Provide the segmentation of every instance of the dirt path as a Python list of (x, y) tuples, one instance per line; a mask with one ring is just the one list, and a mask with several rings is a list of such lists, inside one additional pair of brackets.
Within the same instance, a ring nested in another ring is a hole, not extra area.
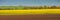
[(52, 15), (54, 14), (47, 15), (43, 14), (45, 15), (0, 15), (0, 20), (60, 20), (60, 14), (56, 14)]

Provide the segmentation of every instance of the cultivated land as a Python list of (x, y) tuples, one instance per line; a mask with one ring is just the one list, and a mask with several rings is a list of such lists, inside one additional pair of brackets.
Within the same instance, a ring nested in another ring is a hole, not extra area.
[(60, 14), (41, 14), (37, 15), (36, 13), (36, 15), (32, 14), (33, 15), (0, 15), (0, 20), (60, 20)]
[(37, 10), (34, 9), (32, 10), (0, 10), (0, 20), (60, 20), (60, 9), (38, 9), (40, 10), (36, 9)]
[(0, 20), (60, 20), (60, 6), (58, 7), (54, 6), (46, 8), (48, 7), (46, 6), (43, 7), (45, 8), (41, 7), (42, 6), (35, 8), (37, 7), (29, 7), (29, 6), (24, 8), (23, 6), (0, 6)]
[(0, 15), (24, 15), (35, 14), (60, 14), (60, 9), (38, 9), (40, 10), (36, 9), (32, 9), (34, 10), (0, 10)]

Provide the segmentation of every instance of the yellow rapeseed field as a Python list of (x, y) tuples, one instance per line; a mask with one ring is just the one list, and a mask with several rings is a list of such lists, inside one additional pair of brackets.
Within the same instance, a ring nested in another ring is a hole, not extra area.
[(32, 10), (0, 10), (0, 15), (21, 15), (32, 14), (60, 14), (60, 9), (34, 9)]

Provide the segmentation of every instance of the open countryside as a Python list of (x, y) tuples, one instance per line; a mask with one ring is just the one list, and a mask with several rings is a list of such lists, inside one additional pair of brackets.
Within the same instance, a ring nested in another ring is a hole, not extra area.
[(60, 20), (60, 0), (0, 0), (0, 20)]

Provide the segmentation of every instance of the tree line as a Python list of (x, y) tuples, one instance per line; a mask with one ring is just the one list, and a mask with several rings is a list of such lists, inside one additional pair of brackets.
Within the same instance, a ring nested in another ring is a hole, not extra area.
[[(14, 8), (9, 7), (5, 8), (1, 7), (3, 8), (0, 8), (0, 10), (15, 10), (19, 9), (17, 10), (24, 9), (60, 9), (60, 5), (59, 7), (55, 6), (34, 6), (36, 7), (32, 6), (31, 7), (29, 6), (19, 6), (15, 7), (17, 6), (11, 6)], [(5, 5), (5, 7), (6, 7), (6, 6)]]
[(60, 9), (60, 5), (59, 7), (55, 6), (40, 6), (38, 7), (24, 7), (24, 9)]

